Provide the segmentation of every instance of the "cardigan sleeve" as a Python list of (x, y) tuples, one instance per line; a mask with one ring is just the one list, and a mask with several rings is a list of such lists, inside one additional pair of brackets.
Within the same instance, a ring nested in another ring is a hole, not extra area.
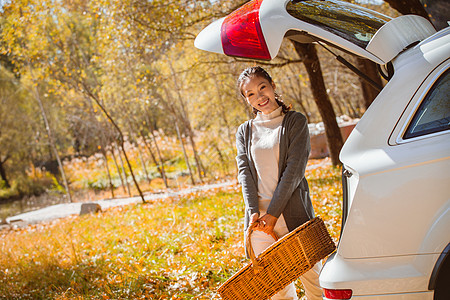
[[(292, 117), (286, 125), (287, 145), (283, 145), (287, 147), (286, 154), (286, 163), (280, 177), (267, 211), (269, 214), (278, 218), (283, 211), (288, 201), (291, 197), (293, 193), (298, 187), (304, 177), (310, 151), (310, 141), (307, 121), (305, 116), (299, 113), (293, 113)], [(280, 163), (282, 162), (282, 158), (280, 156)]]
[(236, 134), (236, 140), (237, 154), (236, 158), (238, 170), (238, 180), (242, 187), (242, 192), (245, 204), (250, 213), (251, 214), (255, 213), (259, 213), (258, 198), (257, 186), (251, 172), (251, 168), (249, 159), (247, 154), (250, 150), (246, 149), (247, 145), (245, 137), (248, 132), (245, 130), (247, 126), (249, 126), (248, 122), (239, 126), (238, 130)]

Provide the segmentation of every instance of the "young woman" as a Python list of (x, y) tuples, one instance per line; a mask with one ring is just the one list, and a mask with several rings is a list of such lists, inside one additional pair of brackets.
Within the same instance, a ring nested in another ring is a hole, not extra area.
[[(242, 95), (253, 109), (256, 117), (240, 125), (236, 135), (238, 175), (238, 179), (241, 185), (246, 208), (245, 217), (245, 231), (251, 223), (255, 223), (255, 230), (251, 237), (251, 243), (256, 256), (275, 241), (271, 236), (274, 231), (279, 238), (283, 236), (314, 217), (314, 210), (310, 199), (308, 184), (304, 174), (310, 150), (309, 134), (306, 117), (302, 113), (291, 111), (280, 99), (275, 90), (276, 86), (269, 74), (262, 67), (252, 67), (244, 70), (238, 78), (238, 86)], [(304, 274), (301, 278), (308, 300), (322, 299), (322, 291), (319, 285), (318, 276), (321, 266), (317, 263), (312, 269)], [(292, 283), (275, 295), (271, 299), (298, 299), (294, 283)]]

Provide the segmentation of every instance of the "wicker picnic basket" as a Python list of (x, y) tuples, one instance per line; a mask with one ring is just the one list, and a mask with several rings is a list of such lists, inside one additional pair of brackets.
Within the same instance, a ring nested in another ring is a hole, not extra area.
[(250, 236), (253, 230), (253, 226), (250, 226), (246, 234), (246, 238), (247, 250), (252, 262), (240, 270), (219, 287), (218, 292), (223, 300), (266, 300), (295, 280), (314, 266), (319, 261), (327, 256), (335, 250), (335, 245), (330, 236), (323, 221), (319, 216), (302, 225), (280, 239), (265, 250), (256, 258), (250, 243)]

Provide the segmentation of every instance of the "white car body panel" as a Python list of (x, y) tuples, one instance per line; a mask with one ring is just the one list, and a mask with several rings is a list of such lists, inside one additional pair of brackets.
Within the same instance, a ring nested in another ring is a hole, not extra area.
[[(386, 24), (377, 31), (365, 49), (369, 52), (376, 54), (383, 62), (388, 62), (395, 58), (400, 52), (411, 44), (411, 41), (421, 41), (435, 33), (436, 31), (432, 25), (425, 19), (419, 16), (413, 15), (409, 15), (405, 16), (401, 16), (394, 19)], [(387, 43), (390, 47), (385, 47)]]
[[(401, 138), (419, 105), (432, 85), (450, 66), (448, 55), (450, 47), (449, 27), (399, 56), (394, 62), (396, 73), (366, 112), (348, 138), (339, 156), (344, 165), (353, 175), (348, 179), (349, 199), (349, 211), (335, 257), (326, 263), (320, 275), (321, 287), (332, 289), (352, 288), (355, 299), (402, 299), (399, 294), (406, 293), (408, 299), (433, 299), (433, 292), (427, 290), (432, 270), (439, 256), (450, 240), (450, 130), (405, 140)], [(399, 88), (407, 86), (418, 87), (417, 89)]]
[[(422, 40), (435, 32), (431, 24), (425, 19), (419, 16), (408, 15), (397, 18), (384, 25), (372, 38), (365, 50), (364, 49), (345, 39), (331, 32), (325, 30), (319, 27), (297, 19), (289, 14), (286, 10), (286, 6), (289, 0), (284, 0), (282, 6), (279, 0), (264, 0), (261, 5), (259, 12), (260, 25), (272, 60), (278, 53), (285, 35), (290, 30), (294, 30), (309, 33), (307, 34), (337, 46), (346, 51), (373, 61), (379, 64), (386, 64), (391, 60), (402, 50), (414, 42)], [(222, 46), (221, 35), (221, 27), (225, 17), (214, 22), (201, 31), (196, 38), (194, 42), (195, 47), (207, 51), (222, 54), (224, 53)], [(386, 47), (385, 39), (389, 39), (389, 47)], [(358, 6), (346, 3), (350, 7), (361, 8)]]
[(220, 54), (224, 54), (221, 40), (221, 36), (220, 34), (222, 25), (225, 18), (220, 19), (215, 21), (208, 26), (199, 33), (194, 42), (194, 46), (199, 49)]
[[(293, 28), (295, 30), (300, 29), (329, 42), (339, 45), (342, 49), (369, 59), (377, 63), (386, 63), (371, 53), (338, 36), (307, 23), (296, 19), (286, 12), (285, 7), (289, 0), (284, 0), (284, 5), (280, 6), (280, 0), (266, 0), (262, 2), (260, 10), (260, 23), (262, 31), (265, 37), (271, 37), (265, 40), (272, 59), (276, 57), (281, 46), (285, 33)], [(202, 50), (222, 54), (224, 53), (221, 40), (221, 26), (225, 18), (221, 18), (208, 26), (198, 34), (194, 42), (195, 47)], [(277, 23), (277, 27), (272, 25)]]
[[(270, 39), (266, 38), (266, 43), (272, 58), (276, 57), (281, 46), (284, 36), (284, 34), (290, 30), (296, 30), (300, 29), (307, 32), (311, 35), (318, 37), (321, 39), (340, 46), (343, 49), (347, 51), (366, 58), (378, 63), (384, 64), (385, 62), (375, 55), (332, 33), (319, 28), (315, 26), (297, 19), (288, 14), (285, 7), (289, 0), (284, 0), (284, 6), (281, 6), (279, 0), (266, 0), (262, 2), (260, 13), (261, 27), (265, 37), (270, 37)], [(277, 24), (277, 26), (273, 26), (273, 24)]]
[(329, 289), (346, 289), (351, 288), (353, 292), (353, 298), (364, 297), (370, 297), (367, 299), (376, 299), (375, 296), (388, 295), (399, 295), (408, 290), (408, 295), (415, 293), (422, 295), (432, 295), (432, 292), (428, 291), (428, 281), (431, 274), (430, 267), (437, 259), (439, 255), (435, 254), (417, 256), (412, 255), (389, 257), (381, 259), (377, 258), (355, 259), (345, 259), (337, 253), (323, 268), (320, 275), (320, 285)]

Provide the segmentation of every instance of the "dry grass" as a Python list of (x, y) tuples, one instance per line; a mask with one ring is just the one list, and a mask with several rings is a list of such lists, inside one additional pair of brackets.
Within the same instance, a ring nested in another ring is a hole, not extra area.
[[(0, 299), (213, 299), (218, 286), (246, 263), (243, 248), (243, 205), (238, 185), (225, 189), (192, 194), (155, 203), (141, 204), (112, 209), (99, 214), (68, 218), (52, 222), (1, 233), (0, 252)], [(336, 240), (340, 229), (340, 170), (328, 166), (307, 172), (317, 214), (322, 216)]]

